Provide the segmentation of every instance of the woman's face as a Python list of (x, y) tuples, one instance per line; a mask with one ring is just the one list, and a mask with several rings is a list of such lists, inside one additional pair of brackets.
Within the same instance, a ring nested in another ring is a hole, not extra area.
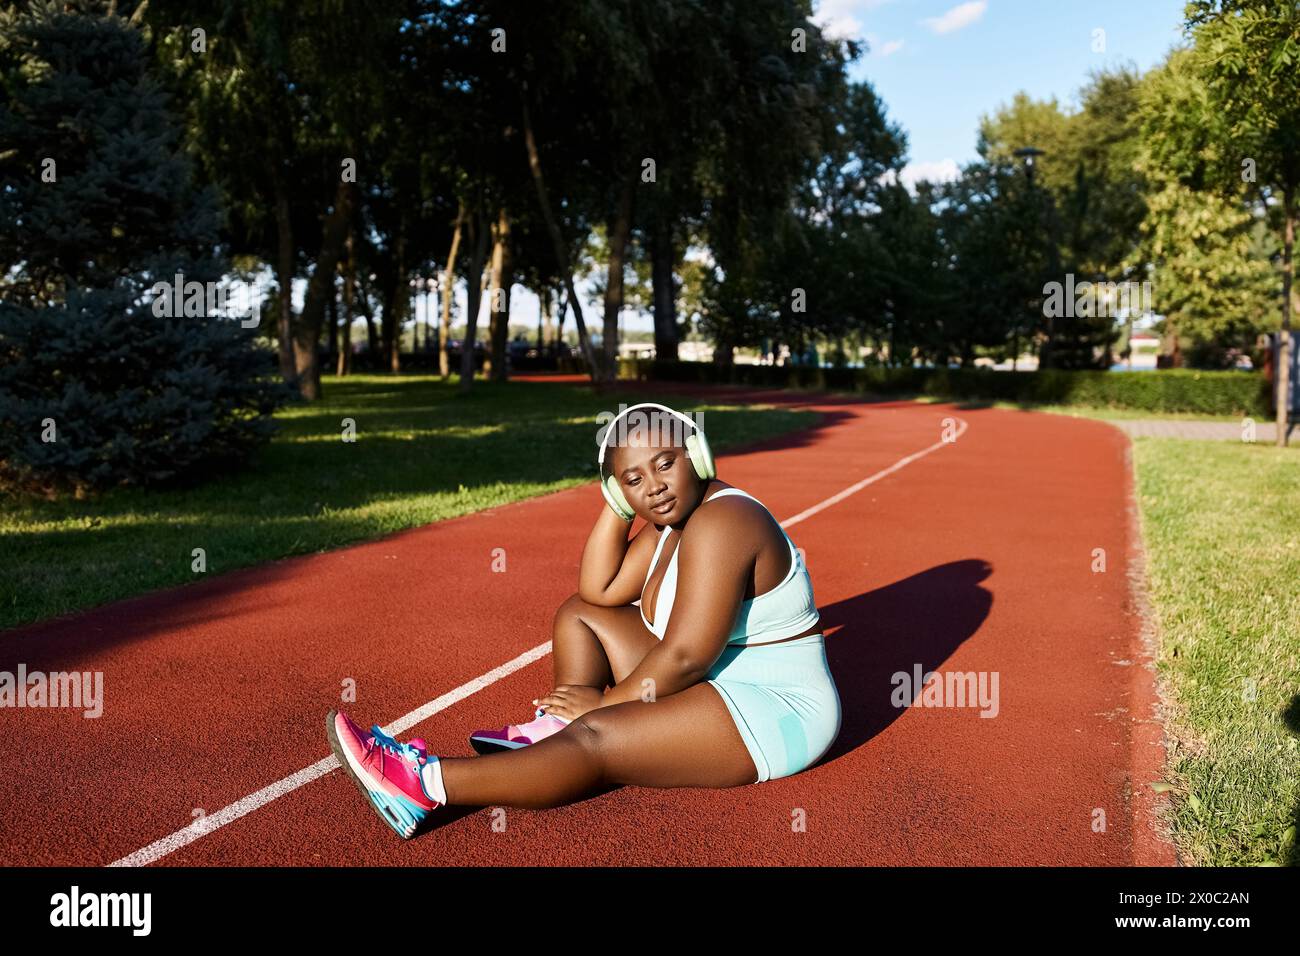
[(684, 448), (680, 445), (647, 443), (633, 443), (614, 447), (613, 468), (627, 501), (637, 513), (651, 522), (662, 525), (677, 523), (690, 513), (699, 502), (702, 485)]

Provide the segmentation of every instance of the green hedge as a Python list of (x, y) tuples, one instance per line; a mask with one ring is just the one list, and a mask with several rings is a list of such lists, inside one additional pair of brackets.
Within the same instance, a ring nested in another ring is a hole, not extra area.
[(984, 369), (866, 368), (820, 368), (807, 366), (735, 365), (723, 368), (704, 362), (626, 359), (621, 364), (620, 377), (654, 380), (736, 384), (781, 388), (822, 389), (884, 395), (920, 395), (959, 400), (998, 400), (1035, 404), (1044, 403), (1209, 414), (1268, 416), (1270, 404), (1264, 377), (1258, 372), (1174, 370), (1141, 372), (1073, 371), (1054, 370), (1014, 372)]

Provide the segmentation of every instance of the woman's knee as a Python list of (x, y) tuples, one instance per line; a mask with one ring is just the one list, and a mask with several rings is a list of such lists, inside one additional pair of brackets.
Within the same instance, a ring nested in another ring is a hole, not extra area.
[(575, 591), (558, 607), (553, 620), (555, 626), (581, 619), (585, 609), (591, 606), (578, 595)]
[(565, 731), (587, 754), (592, 763), (599, 769), (601, 782), (606, 782), (606, 766), (604, 753), (605, 733), (605, 720), (594, 711), (579, 716), (566, 727)]
[(571, 730), (580, 743), (587, 749), (596, 750), (602, 738), (605, 721), (596, 711), (589, 711), (572, 721), (567, 729)]
[(593, 622), (608, 616), (610, 608), (593, 604), (581, 598), (578, 593), (574, 592), (559, 606), (554, 617), (553, 625), (557, 631), (565, 625), (576, 623), (586, 624), (594, 630)]

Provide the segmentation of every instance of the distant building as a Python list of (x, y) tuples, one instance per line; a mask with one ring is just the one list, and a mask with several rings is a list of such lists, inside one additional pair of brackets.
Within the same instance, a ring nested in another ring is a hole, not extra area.
[(1161, 344), (1161, 338), (1149, 333), (1135, 332), (1129, 339), (1130, 355), (1128, 359), (1118, 359), (1116, 365), (1111, 367), (1118, 369), (1153, 370), (1157, 368), (1157, 358)]
[[(685, 361), (711, 361), (713, 353), (712, 345), (703, 342), (687, 341), (678, 343), (678, 359)], [(619, 345), (619, 356), (625, 358), (652, 359), (656, 357), (656, 350), (653, 342), (624, 342)]]
[(621, 342), (618, 349), (620, 358), (651, 359), (655, 357), (656, 350), (653, 342)]

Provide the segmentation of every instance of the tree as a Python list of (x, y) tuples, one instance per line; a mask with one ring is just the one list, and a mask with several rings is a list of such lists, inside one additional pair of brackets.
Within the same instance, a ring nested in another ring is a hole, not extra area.
[[(188, 110), (187, 124), (203, 175), (219, 187), (228, 212), (228, 238), (236, 252), (253, 254), (274, 265), (279, 287), (278, 335), (282, 375), (308, 399), (320, 396), (319, 343), (335, 274), (359, 202), (359, 183), (377, 178), (372, 141), (381, 132), (382, 94), (390, 84), (400, 23), (414, 12), (414, 0), (373, 4), (360, 0), (332, 0), (327, 4), (297, 4), (281, 0), (222, 0), (217, 4), (177, 2), (150, 5), (144, 18), (156, 32), (159, 60), (171, 70), (173, 82)], [(309, 269), (302, 313), (295, 316), (292, 303), (293, 285), (303, 271)]]
[(1139, 231), (1142, 238), (1138, 258), (1152, 263), (1154, 305), (1163, 318), (1160, 326), (1176, 365), (1187, 355), (1193, 364), (1220, 367), (1251, 346), (1265, 323), (1266, 304), (1274, 284), (1273, 270), (1266, 256), (1255, 249), (1262, 220), (1238, 197), (1191, 188), (1184, 180), (1195, 177), (1196, 166), (1187, 155), (1172, 152), (1186, 142), (1187, 127), (1204, 117), (1207, 91), (1194, 70), (1191, 51), (1181, 49), (1145, 78), (1141, 111), (1146, 118), (1142, 149), (1135, 165), (1148, 182), (1147, 211)]
[[(858, 43), (830, 39), (805, 18), (792, 23), (784, 4), (746, 5), (726, 35), (732, 63), (716, 84), (718, 133), (700, 175), (709, 213), (704, 228), (715, 264), (715, 274), (705, 287), (702, 328), (715, 339), (714, 362), (728, 365), (737, 345), (789, 342), (799, 354), (810, 336), (842, 337), (875, 320), (869, 315), (878, 300), (870, 287), (880, 268), (872, 262), (868, 221), (876, 208), (875, 197), (883, 171), (901, 166), (905, 143), (900, 131), (886, 122), (883, 108), (869, 84), (849, 84), (846, 67), (862, 53)], [(800, 30), (785, 46), (774, 45), (772, 36), (788, 37)], [(812, 11), (801, 2), (797, 10), (805, 17)]]
[(1060, 232), (1054, 205), (1048, 192), (1030, 183), (1025, 173), (1008, 164), (975, 162), (965, 167), (960, 178), (942, 188), (939, 214), (944, 252), (950, 267), (949, 294), (941, 315), (942, 335), (934, 345), (954, 350), (964, 367), (973, 363), (977, 348), (1005, 349), (1042, 330), (1051, 334), (1051, 363), (1058, 367), (1093, 367), (1098, 348), (1105, 349), (1105, 341), (1098, 341), (1099, 323), (1062, 317), (1044, 329), (1043, 287), (1059, 271), (1057, 253)]
[[(1300, 186), (1300, 9), (1291, 0), (1192, 0), (1186, 7), (1186, 23), (1194, 42), (1192, 64), (1205, 83), (1205, 112), (1196, 117), (1203, 121), (1198, 132), (1183, 126), (1187, 140), (1203, 148), (1191, 151), (1197, 162), (1192, 174), (1211, 188), (1234, 198), (1246, 191), (1278, 224), (1282, 249), (1281, 346), (1277, 374), (1277, 443), (1284, 446), (1288, 439), (1291, 318), (1294, 305), (1293, 257)], [(1209, 164), (1207, 151), (1221, 161)]]
[(217, 244), (218, 208), (213, 193), (196, 191), (166, 94), (151, 71), (148, 44), (138, 27), (101, 4), (84, 13), (65, 13), (59, 3), (0, 11), (0, 274), (0, 482), (29, 489), (89, 491), (118, 485), (151, 484), (204, 475), (241, 460), (272, 434), (271, 413), (287, 396), (268, 379), (271, 364), (239, 322), (221, 315), (217, 295), (227, 264)]
[[(1039, 102), (1019, 92), (1010, 105), (981, 120), (977, 150), (987, 163), (1009, 166), (1020, 163), (1014, 151), (1025, 146), (1042, 149), (1045, 155), (1033, 167), (1033, 185), (1043, 195), (1025, 197), (1039, 206), (1040, 242), (1047, 248), (1051, 281), (1065, 282), (1067, 272), (1079, 283), (1139, 283), (1146, 278), (1146, 264), (1138, 255), (1138, 227), (1146, 211), (1144, 198), (1146, 186), (1135, 162), (1141, 144), (1139, 94), (1142, 79), (1133, 68), (1094, 72), (1079, 94), (1080, 109), (1069, 113), (1062, 111), (1055, 99)], [(1109, 366), (1109, 346), (1117, 334), (1109, 311), (1086, 316), (1075, 313), (1049, 318), (1040, 359), (1044, 367), (1084, 368)]]

